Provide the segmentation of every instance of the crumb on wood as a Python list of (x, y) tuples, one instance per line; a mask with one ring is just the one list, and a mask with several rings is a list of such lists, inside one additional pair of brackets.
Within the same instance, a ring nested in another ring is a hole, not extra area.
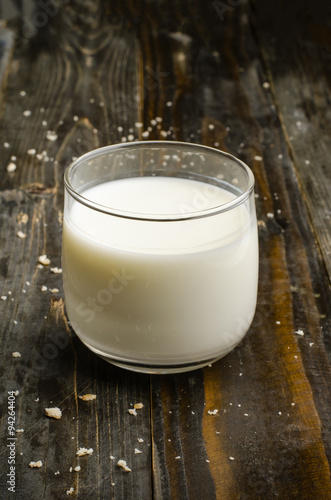
[(137, 416), (137, 412), (135, 408), (131, 409), (133, 408), (129, 409), (128, 410), (129, 414), (135, 416)]
[(78, 472), (82, 469), (81, 468), (80, 466), (76, 466), (73, 470), (76, 472)]
[(84, 447), (80, 447), (76, 453), (77, 456), (80, 456), (91, 455), (93, 452), (94, 451), (93, 448), (88, 449)]
[(55, 408), (45, 408), (45, 412), (47, 416), (51, 418), (60, 419), (62, 416), (62, 411), (57, 407), (53, 407)]
[(46, 257), (48, 256), (45, 254), (44, 254), (40, 256), (39, 255), (38, 262), (44, 266), (48, 266), (50, 263), (50, 259)]
[(82, 399), (84, 401), (88, 401), (95, 400), (97, 396), (94, 394), (84, 394), (83, 396), (79, 396), (79, 399)]
[(12, 353), (12, 357), (15, 358), (19, 358), (21, 357), (21, 353), (17, 351), (13, 352)]
[(143, 403), (138, 403), (134, 404), (134, 409), (142, 409), (144, 407)]
[(215, 415), (217, 414), (219, 410), (217, 409), (213, 409), (215, 410), (208, 410), (207, 414), (208, 413), (210, 415)]
[(54, 267), (50, 269), (51, 272), (55, 274), (59, 274), (62, 273), (62, 269), (57, 267)]
[(7, 165), (7, 172), (9, 172), (10, 173), (15, 171), (16, 169), (17, 168), (15, 163), (11, 162)]
[(43, 465), (41, 460), (40, 460), (36, 462), (35, 461), (31, 461), (29, 464), (29, 467), (32, 468), (39, 468), (43, 466), (41, 465)]
[(137, 448), (134, 449), (134, 454), (140, 454), (143, 452)]
[(121, 459), (122, 460), (118, 460), (117, 465), (122, 468), (126, 472), (131, 472), (131, 469), (127, 466), (127, 462), (126, 461)]
[(72, 487), (70, 487), (70, 489), (66, 491), (66, 493), (69, 497), (70, 494), (72, 496), (74, 493), (74, 488)]

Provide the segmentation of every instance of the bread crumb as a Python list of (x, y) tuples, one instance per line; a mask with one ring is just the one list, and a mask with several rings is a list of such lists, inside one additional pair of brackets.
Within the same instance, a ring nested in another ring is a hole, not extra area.
[(59, 291), (59, 289), (55, 288), (50, 289), (50, 292), (53, 293), (58, 293)]
[(42, 293), (43, 292), (47, 291), (47, 286), (43, 285), (41, 288)]
[(59, 475), (60, 473), (60, 471), (57, 471), (53, 474), (55, 475)]
[(137, 439), (139, 443), (145, 442), (144, 441), (144, 439), (139, 437)]
[(136, 409), (128, 409), (128, 412), (132, 415), (137, 416), (137, 412)]
[(81, 468), (80, 466), (76, 466), (74, 469), (74, 471), (78, 472), (82, 469)]
[(136, 448), (134, 450), (135, 455), (136, 454), (141, 454), (142, 452), (142, 451)]
[(208, 410), (207, 414), (208, 413), (210, 415), (215, 415), (217, 414), (219, 410), (217, 409), (213, 409), (215, 410)]
[(62, 269), (57, 267), (54, 267), (50, 269), (51, 272), (55, 274), (59, 274), (62, 273)]
[(93, 453), (93, 449), (92, 448), (88, 449), (84, 447), (80, 447), (76, 453), (77, 456), (91, 455)]
[(57, 138), (58, 137), (55, 131), (48, 130), (46, 134), (46, 139), (50, 141), (55, 141)]
[(142, 409), (144, 407), (143, 403), (138, 403), (134, 404), (134, 409)]
[(27, 154), (31, 155), (35, 155), (36, 154), (36, 150), (35, 148), (31, 148), (27, 150)]
[(29, 467), (34, 468), (38, 468), (42, 467), (42, 460), (41, 462), (40, 460), (36, 462), (32, 461), (29, 463)]
[(295, 333), (301, 336), (304, 336), (304, 331), (301, 329), (297, 329), (299, 330), (295, 331)]
[(262, 86), (264, 87), (262, 88), (267, 88), (265, 89), (270, 88), (270, 86), (269, 82), (264, 82)]
[(18, 231), (17, 233), (17, 237), (21, 239), (25, 239), (27, 235), (21, 231)]
[(70, 489), (66, 491), (66, 494), (69, 495), (73, 495), (74, 493), (74, 488), (72, 487), (70, 487)]
[(11, 162), (7, 165), (7, 172), (9, 172), (10, 173), (15, 171), (16, 169), (17, 168), (15, 163)]
[(21, 356), (20, 352), (16, 351), (14, 352), (12, 352), (12, 357), (16, 358), (20, 358)]
[(0, 296), (1, 300), (6, 301), (7, 300), (7, 296), (3, 295), (1, 297)]
[(235, 459), (235, 458), (231, 456), (230, 455), (229, 460), (234, 461)]
[(175, 459), (177, 460), (181, 459), (181, 456), (176, 456)]
[(23, 113), (23, 115), (27, 117), (31, 115), (32, 114), (31, 110), (25, 110)]
[(258, 161), (262, 161), (263, 159), (261, 156), (257, 155), (255, 155), (254, 158), (254, 160)]
[(16, 433), (23, 433), (24, 431), (24, 429), (16, 429)]
[(117, 464), (118, 466), (123, 468), (125, 472), (131, 472), (131, 469), (127, 466), (127, 462), (126, 461), (121, 459), (122, 460), (118, 460)]
[(45, 412), (47, 416), (52, 418), (59, 419), (62, 417), (62, 412), (59, 408), (55, 407), (53, 408), (45, 408)]
[(113, 460), (116, 458), (112, 455), (110, 455), (110, 459)]
[(97, 396), (94, 394), (86, 394), (82, 396), (80, 396), (78, 397), (84, 401), (88, 401), (95, 400)]
[(46, 257), (48, 256), (46, 254), (39, 256), (38, 261), (38, 262), (44, 266), (48, 266), (50, 263), (50, 259)]

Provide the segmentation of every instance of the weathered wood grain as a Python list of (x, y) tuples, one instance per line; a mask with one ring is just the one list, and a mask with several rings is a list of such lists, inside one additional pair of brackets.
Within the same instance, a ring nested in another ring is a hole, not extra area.
[(320, 248), (331, 280), (331, 234), (330, 230), (331, 218), (331, 207), (330, 194), (331, 190), (330, 145), (331, 118), (330, 113), (331, 32), (330, 27), (331, 8), (328, 2), (277, 2), (273, 9), (269, 9), (267, 3), (254, 0), (255, 8), (254, 17), (257, 35), (261, 42), (261, 50), (279, 112), (279, 116), (283, 126), (288, 148), (292, 157), (312, 223), (315, 237)]
[[(252, 11), (248, 2), (161, 1), (115, 2), (79, 0), (58, 2), (52, 11), (45, 10), (46, 2), (37, 1), (0, 3), (0, 16), (7, 19), (4, 50), (0, 54), (0, 73), (3, 81), (1, 115), (0, 253), (0, 304), (1, 324), (0, 347), (1, 462), (0, 483), (1, 498), (12, 498), (6, 487), (7, 459), (7, 392), (19, 390), (16, 400), (17, 433), (16, 456), (16, 498), (66, 499), (71, 487), (76, 499), (232, 499), (331, 499), (330, 469), (331, 451), (331, 366), (331, 306), (327, 255), (330, 234), (323, 211), (328, 205), (328, 174), (326, 166), (329, 132), (327, 104), (330, 90), (327, 53), (318, 49), (328, 43), (328, 29), (316, 29), (324, 23), (322, 2), (309, 21), (300, 3), (278, 3), (271, 12), (267, 4), (255, 0)], [(61, 275), (50, 272), (50, 267), (61, 267), (61, 237), (63, 210), (63, 171), (72, 158), (98, 146), (138, 138), (196, 141), (231, 152), (248, 163), (255, 174), (260, 243), (259, 299), (256, 314), (248, 335), (234, 352), (207, 369), (176, 376), (139, 375), (114, 368), (88, 351), (72, 331), (65, 315)], [(44, 407), (60, 406), (64, 414), (59, 421), (45, 417)], [(117, 459), (125, 459), (132, 470), (129, 474), (116, 466)], [(94, 448), (91, 456), (76, 457), (78, 447)], [(38, 268), (38, 257), (46, 253), (52, 265)], [(127, 412), (138, 401), (144, 405), (136, 417)], [(289, 28), (298, 12), (295, 45)], [(41, 469), (29, 469), (29, 461), (43, 460)], [(97, 394), (96, 400), (84, 401), (78, 397), (88, 393)], [(322, 156), (319, 164), (311, 168), (316, 151)], [(17, 165), (13, 172), (6, 171), (9, 163)], [(21, 352), (21, 358), (12, 358), (13, 351)], [(304, 127), (305, 133), (295, 133), (296, 127)], [(10, 44), (15, 34), (16, 44), (12, 51)], [(82, 470), (69, 472), (79, 464)]]

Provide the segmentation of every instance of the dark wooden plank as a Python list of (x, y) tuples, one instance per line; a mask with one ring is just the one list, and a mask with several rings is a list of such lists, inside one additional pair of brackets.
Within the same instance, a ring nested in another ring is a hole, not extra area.
[[(25, 428), (17, 437), (17, 498), (64, 498), (71, 487), (76, 498), (207, 499), (330, 498), (331, 423), (330, 418), (330, 291), (324, 265), (314, 239), (296, 171), (299, 165), (288, 140), (288, 126), (278, 114), (278, 100), (282, 102), (281, 91), (271, 94), (261, 53), (269, 47), (262, 26), (250, 24), (254, 21), (248, 2), (141, 2), (81, 2), (62, 2), (61, 8), (33, 33), (26, 30), (40, 9), (41, 2), (13, 3), (15, 14), (8, 14), (8, 25), (20, 35), (9, 68), (1, 119), (0, 247), (1, 251), (1, 324), (1, 466), (0, 492), (6, 499), (7, 448), (7, 391), (19, 390), (16, 401), (17, 428)], [(112, 367), (89, 352), (70, 329), (65, 314), (60, 275), (37, 267), (39, 255), (47, 253), (53, 266), (60, 266), (63, 189), (62, 174), (71, 158), (100, 145), (147, 136), (201, 142), (237, 154), (251, 166), (255, 174), (260, 238), (260, 290), (256, 315), (248, 336), (235, 351), (212, 367), (176, 376), (141, 376)], [(59, 406), (64, 412), (61, 420), (52, 420), (44, 416), (44, 407)], [(126, 473), (115, 465), (119, 458), (126, 459), (133, 472)], [(139, 401), (145, 405), (135, 418), (126, 411)], [(91, 456), (76, 457), (78, 447), (94, 448)], [(83, 402), (78, 396), (88, 393), (97, 394), (96, 400)], [(43, 460), (41, 469), (29, 469), (29, 461)], [(47, 129), (55, 132), (56, 140), (47, 140)], [(18, 167), (12, 172), (6, 171), (10, 161)], [(280, 21), (272, 29), (283, 34)], [(321, 85), (327, 94), (329, 85), (325, 78)], [(21, 358), (13, 358), (11, 352), (20, 351)], [(283, 48), (284, 67), (289, 64)], [(306, 135), (307, 148), (314, 147)], [(82, 470), (69, 472), (79, 464)], [(18, 230), (27, 235), (19, 239)]]
[(329, 110), (330, 106), (331, 35), (330, 26), (331, 8), (329, 2), (318, 2), (314, 4), (308, 1), (287, 3), (281, 0), (270, 10), (266, 2), (254, 0), (255, 9), (254, 16), (257, 36), (261, 42), (261, 48), (272, 90), (284, 128), (288, 147), (294, 160), (295, 167), (320, 249), (331, 280), (331, 235), (330, 228), (331, 206), (330, 202), (331, 180), (329, 164), (331, 119)]
[[(156, 498), (192, 498), (194, 490), (194, 498), (330, 498), (330, 424), (328, 412), (331, 403), (329, 341), (322, 333), (330, 329), (330, 295), (322, 261), (314, 245), (314, 240), (287, 144), (267, 82), (259, 47), (249, 22), (251, 11), (243, 3), (227, 11), (221, 20), (203, 4), (198, 3), (192, 19), (199, 18), (199, 29), (184, 16), (182, 33), (176, 33), (175, 54), (182, 54), (170, 60), (164, 55), (174, 50), (174, 39), (166, 34), (169, 28), (167, 19), (161, 24), (156, 13), (149, 34), (144, 36), (146, 54), (150, 54), (150, 46), (158, 48), (160, 55), (154, 55), (154, 61), (161, 61), (160, 72), (169, 72), (170, 86), (175, 80), (178, 85), (171, 109), (178, 139), (201, 140), (206, 144), (219, 147), (239, 156), (252, 166), (257, 182), (257, 205), (260, 233), (260, 289), (257, 313), (248, 337), (236, 351), (212, 367), (203, 371), (204, 399), (200, 393), (201, 373), (161, 381), (153, 379), (154, 437), (154, 474)], [(169, 89), (160, 87), (151, 101), (146, 104), (145, 116), (155, 113), (155, 102), (164, 103), (169, 99)], [(192, 425), (192, 410), (196, 424)]]
[[(24, 36), (23, 23), (9, 68), (1, 121), (1, 296), (1, 416), (1, 498), (11, 498), (6, 486), (7, 462), (7, 391), (19, 390), (16, 400), (17, 428), (25, 431), (17, 434), (16, 453), (16, 498), (65, 498), (67, 490), (79, 498), (147, 498), (151, 496), (151, 461), (149, 377), (136, 375), (112, 367), (89, 352), (70, 329), (65, 315), (61, 275), (50, 272), (50, 267), (61, 267), (61, 246), (63, 191), (62, 174), (72, 158), (98, 146), (120, 141), (139, 118), (138, 103), (132, 96), (132, 89), (137, 87), (136, 39), (119, 22), (113, 23), (107, 14), (107, 8), (100, 2), (90, 10), (92, 4), (65, 5), (31, 36)], [(45, 416), (45, 407), (60, 407), (64, 415), (59, 421)], [(41, 7), (39, 2), (34, 9), (25, 4), (24, 23), (29, 16), (33, 20)], [(38, 257), (46, 253), (52, 262), (50, 266), (38, 268)], [(127, 411), (140, 401), (145, 405), (136, 418)], [(93, 448), (93, 454), (79, 458), (75, 454), (80, 447)], [(119, 459), (125, 459), (133, 472), (127, 473), (116, 465)], [(87, 393), (97, 394), (96, 401), (82, 401), (79, 397)], [(40, 469), (29, 468), (29, 462), (40, 460), (44, 463)], [(6, 168), (12, 162), (17, 168), (10, 172)], [(12, 358), (13, 351), (18, 351), (22, 357)], [(71, 469), (79, 465), (82, 469), (78, 472)], [(18, 230), (27, 237), (18, 238)], [(54, 132), (50, 141), (48, 131)]]

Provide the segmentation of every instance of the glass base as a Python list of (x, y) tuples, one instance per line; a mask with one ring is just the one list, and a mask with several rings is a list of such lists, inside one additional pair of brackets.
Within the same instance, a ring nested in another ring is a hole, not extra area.
[(85, 342), (84, 343), (90, 350), (109, 363), (121, 368), (140, 373), (149, 374), (173, 374), (187, 372), (199, 369), (207, 366), (217, 361), (229, 353), (233, 348), (226, 352), (214, 358), (207, 359), (194, 362), (172, 364), (168, 365), (164, 364), (139, 363), (132, 360), (121, 359), (110, 355), (106, 355)]

